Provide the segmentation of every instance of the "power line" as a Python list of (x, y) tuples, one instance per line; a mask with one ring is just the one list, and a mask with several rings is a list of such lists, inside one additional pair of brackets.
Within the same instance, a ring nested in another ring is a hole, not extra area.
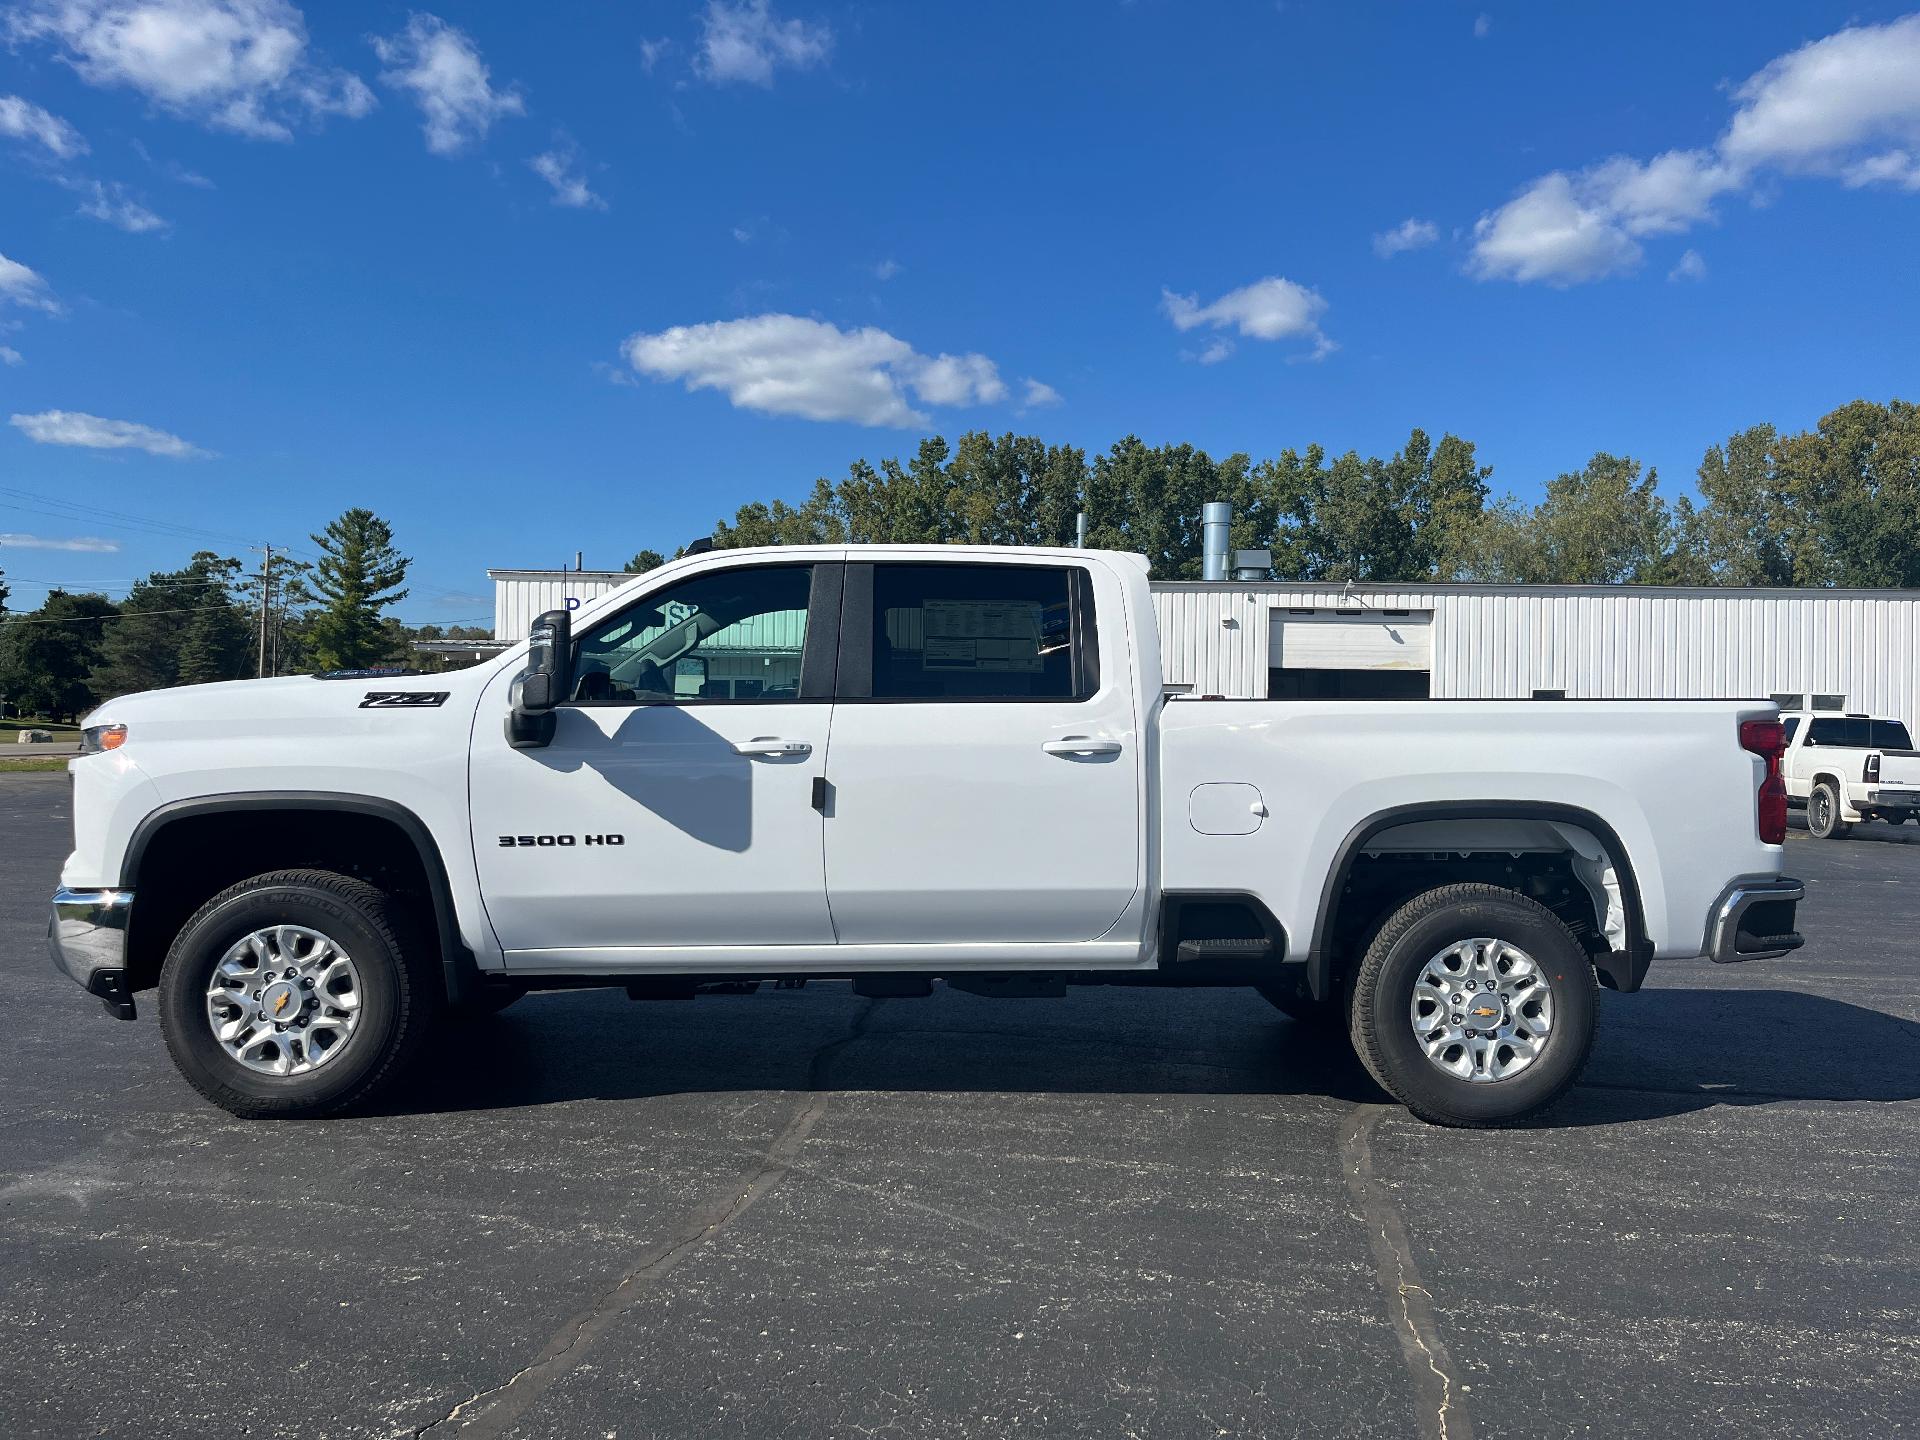
[(213, 604), (169, 610), (140, 610), (97, 616), (39, 617), (22, 617), (0, 620), (0, 628), (31, 624), (91, 624), (137, 618), (199, 613), (222, 608), (225, 602), (217, 602)]

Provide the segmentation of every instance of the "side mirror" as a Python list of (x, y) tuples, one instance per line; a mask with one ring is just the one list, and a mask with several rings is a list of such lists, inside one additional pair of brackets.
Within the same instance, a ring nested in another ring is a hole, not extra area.
[(554, 708), (565, 700), (570, 690), (571, 651), (570, 616), (564, 609), (542, 613), (531, 627), (528, 667), (521, 680), (519, 700), (507, 717), (506, 730), (508, 742), (514, 748), (540, 748), (550, 744), (555, 728)]

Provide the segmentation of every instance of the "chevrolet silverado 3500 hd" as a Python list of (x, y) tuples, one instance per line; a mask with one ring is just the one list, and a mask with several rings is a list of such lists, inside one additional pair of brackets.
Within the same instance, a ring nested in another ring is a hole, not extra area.
[(624, 985), (637, 997), (682, 995), (740, 980), (849, 978), (863, 995), (927, 994), (933, 979), (989, 996), (1060, 995), (1068, 984), (1250, 985), (1299, 1021), (1344, 1027), (1372, 1076), (1418, 1115), (1443, 1124), (1494, 1125), (1532, 1114), (1571, 1085), (1592, 1047), (1597, 983), (1633, 992), (1656, 959), (1774, 957), (1794, 948), (1799, 883), (1783, 877), (1782, 730), (1771, 702), (1246, 702), (1166, 699), (1146, 566), (1138, 556), (1085, 550), (845, 546), (703, 553), (668, 565), (580, 608), (541, 617), (527, 643), (470, 670), (428, 677), (280, 677), (118, 698), (87, 718), (87, 752), (72, 762), (76, 830), (51, 917), (55, 963), (124, 1019), (151, 988), (174, 1062), (207, 1099), (243, 1117), (330, 1114), (362, 1102), (399, 1074), (431, 1025), (559, 986)]

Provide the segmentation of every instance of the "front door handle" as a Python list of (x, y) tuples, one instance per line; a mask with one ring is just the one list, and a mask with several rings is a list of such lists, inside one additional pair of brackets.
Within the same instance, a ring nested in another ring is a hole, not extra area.
[(777, 737), (756, 737), (749, 740), (734, 743), (732, 748), (735, 753), (744, 756), (777, 757), (800, 757), (810, 755), (813, 747), (809, 742), (784, 740)]
[(1041, 748), (1050, 755), (1075, 756), (1108, 755), (1119, 753), (1123, 747), (1119, 741), (1097, 739), (1083, 736), (1070, 736), (1044, 742)]

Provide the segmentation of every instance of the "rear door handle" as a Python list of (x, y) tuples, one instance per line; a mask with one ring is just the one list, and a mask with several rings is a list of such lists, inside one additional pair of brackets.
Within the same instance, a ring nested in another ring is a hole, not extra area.
[(1119, 741), (1097, 739), (1083, 736), (1070, 736), (1044, 742), (1041, 748), (1048, 754), (1067, 756), (1108, 755), (1119, 753), (1123, 747)]
[(744, 756), (779, 757), (799, 757), (811, 754), (813, 746), (807, 742), (786, 740), (775, 737), (756, 737), (750, 740), (734, 743), (732, 747), (735, 753)]

